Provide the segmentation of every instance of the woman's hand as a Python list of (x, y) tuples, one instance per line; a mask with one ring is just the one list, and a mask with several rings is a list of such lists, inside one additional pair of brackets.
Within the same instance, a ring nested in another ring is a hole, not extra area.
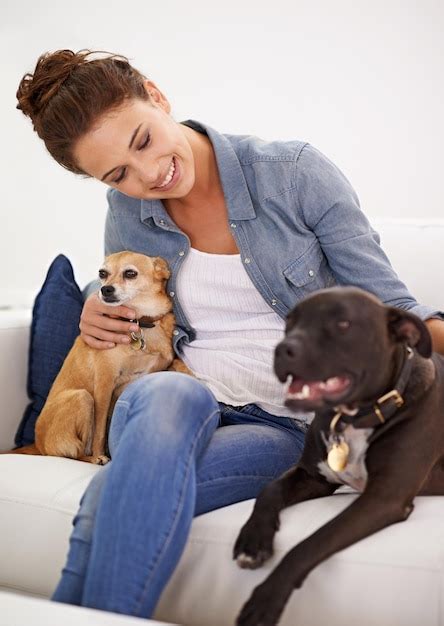
[(84, 305), (81, 316), (79, 326), (81, 331), (80, 335), (87, 345), (96, 349), (107, 349), (115, 347), (116, 344), (129, 344), (130, 340), (129, 333), (132, 331), (137, 332), (139, 329), (138, 325), (112, 318), (107, 316), (123, 317), (129, 319), (134, 319), (135, 315), (135, 311), (124, 306), (111, 307), (102, 303), (99, 299), (96, 293), (89, 296)]

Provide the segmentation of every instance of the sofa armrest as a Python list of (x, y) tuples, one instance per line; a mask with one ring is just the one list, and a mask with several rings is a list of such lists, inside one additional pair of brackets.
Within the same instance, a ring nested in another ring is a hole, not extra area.
[(26, 388), (29, 336), (31, 317), (31, 311), (27, 309), (19, 310), (0, 310), (0, 396), (1, 400), (0, 419), (0, 451), (10, 450), (14, 446), (14, 437), (28, 400)]

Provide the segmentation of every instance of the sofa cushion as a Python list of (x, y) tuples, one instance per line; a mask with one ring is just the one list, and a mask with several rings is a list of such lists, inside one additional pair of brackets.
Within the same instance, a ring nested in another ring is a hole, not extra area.
[(61, 367), (79, 331), (79, 322), (83, 304), (82, 293), (75, 280), (71, 263), (64, 255), (60, 255), (52, 262), (43, 285), (34, 303), (32, 318), (28, 363), (27, 391), (30, 402), (25, 411), (15, 438), (16, 446), (28, 445), (34, 441), (35, 422), (43, 407), (51, 386)]
[(59, 457), (16, 455), (0, 455), (0, 588), (14, 589), (37, 595), (50, 596), (56, 585), (66, 558), (73, 517), (78, 508), (81, 497), (92, 477), (99, 467), (92, 464)]
[[(442, 520), (444, 516), (444, 497), (416, 497), (414, 510), (407, 521), (393, 525), (331, 557), (310, 573), (301, 590), (293, 592), (279, 626), (307, 626), (357, 624), (368, 626), (394, 626), (441, 625), (442, 572), (444, 565), (444, 553), (442, 545)], [(185, 550), (173, 575), (162, 595), (155, 614), (156, 619), (195, 626), (232, 626), (236, 615), (256, 585), (263, 581), (287, 551), (348, 506), (356, 496), (349, 488), (343, 488), (333, 496), (302, 503), (287, 509), (281, 513), (281, 528), (275, 538), (275, 556), (259, 570), (240, 570), (232, 559), (232, 547), (238, 532), (252, 510), (253, 500), (238, 503), (195, 518)], [(81, 496), (95, 472), (102, 469), (90, 464), (64, 458), (3, 455), (0, 459), (0, 587), (49, 597), (55, 588), (65, 561), (72, 524)]]
[[(415, 498), (415, 509), (407, 521), (390, 526), (336, 554), (322, 563), (309, 574), (301, 589), (294, 591), (279, 622), (279, 626), (340, 626), (349, 625), (376, 626), (442, 626), (442, 595), (444, 556), (442, 537), (442, 518), (444, 514), (444, 497), (424, 497)], [(252, 511), (254, 500), (241, 502), (217, 511), (213, 511), (195, 519), (184, 553), (157, 606), (155, 617), (193, 626), (233, 626), (236, 616), (254, 588), (266, 578), (289, 550), (345, 509), (358, 495), (343, 487), (335, 495), (300, 503), (281, 512), (281, 527), (275, 538), (273, 557), (258, 570), (241, 570), (232, 559), (232, 548), (238, 533)]]

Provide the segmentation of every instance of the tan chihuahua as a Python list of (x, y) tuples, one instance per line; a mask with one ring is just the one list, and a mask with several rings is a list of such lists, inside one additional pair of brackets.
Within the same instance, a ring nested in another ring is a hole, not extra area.
[(98, 295), (99, 299), (111, 308), (124, 304), (135, 310), (139, 328), (139, 333), (131, 333), (131, 344), (118, 344), (113, 349), (97, 350), (88, 346), (81, 337), (77, 338), (52, 386), (44, 407), (37, 420), (35, 445), (17, 449), (10, 453), (62, 456), (102, 465), (109, 461), (106, 451), (107, 425), (117, 399), (127, 385), (141, 376), (150, 373), (165, 370), (173, 370), (193, 375), (183, 362), (174, 356), (172, 341), (175, 320), (172, 310), (172, 303), (165, 290), (166, 280), (171, 276), (166, 261), (159, 257), (152, 257), (125, 251), (108, 256), (99, 272), (102, 285)]

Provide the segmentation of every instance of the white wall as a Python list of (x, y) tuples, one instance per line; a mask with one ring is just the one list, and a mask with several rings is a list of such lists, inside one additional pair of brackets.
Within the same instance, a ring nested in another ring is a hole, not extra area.
[(441, 218), (444, 196), (442, 180), (444, 133), (444, 3), (440, 0), (363, 0), (225, 0), (217, 5), (207, 0), (135, 0), (77, 0), (71, 3), (52, 0), (26, 1), (2, 3), (0, 23), (1, 95), (0, 101), (1, 163), (1, 252), (2, 284), (0, 303), (28, 301), (41, 284), (51, 259), (60, 251), (70, 256), (81, 286), (94, 275), (101, 260), (106, 188), (100, 183), (77, 178), (53, 162), (22, 113), (16, 110), (15, 91), (24, 72), (32, 71), (41, 52), (63, 48), (108, 50), (130, 56), (134, 65), (158, 84), (172, 101), (175, 119), (199, 118), (223, 132), (250, 133), (267, 138), (300, 138), (314, 143), (342, 168), (359, 194), (363, 208), (369, 216)]

